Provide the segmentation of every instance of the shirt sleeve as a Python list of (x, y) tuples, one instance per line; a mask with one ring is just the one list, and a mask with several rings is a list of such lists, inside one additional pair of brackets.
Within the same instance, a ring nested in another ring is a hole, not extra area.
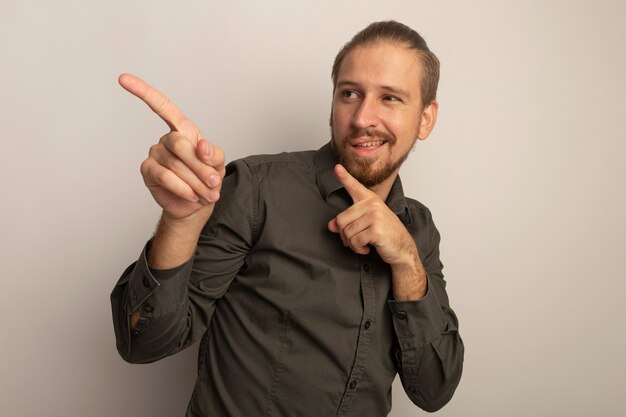
[[(255, 214), (254, 191), (250, 169), (242, 159), (228, 165), (221, 190), (221, 197), (200, 236), (194, 256), (182, 265), (169, 270), (155, 270), (148, 267), (147, 257), (151, 242), (147, 243), (138, 259), (125, 270), (112, 292), (111, 299), (114, 327), (118, 352), (127, 362), (142, 363), (152, 362), (173, 354), (189, 346), (201, 337), (207, 329), (214, 311), (216, 301), (222, 297), (243, 265), (245, 257), (253, 243), (257, 218)], [(130, 315), (140, 310), (140, 319), (133, 330), (130, 326)]]
[(442, 271), (443, 267), (439, 258), (439, 248), (440, 236), (428, 211), (426, 227), (428, 231), (425, 239), (417, 239), (420, 256), (428, 277), (428, 290), (425, 297), (417, 301), (404, 301), (388, 300), (398, 344), (396, 355), (400, 377), (405, 391), (411, 400), (422, 409), (431, 412), (439, 410), (450, 400), (459, 382), (462, 373), (464, 348), (458, 329), (458, 319), (450, 307)]

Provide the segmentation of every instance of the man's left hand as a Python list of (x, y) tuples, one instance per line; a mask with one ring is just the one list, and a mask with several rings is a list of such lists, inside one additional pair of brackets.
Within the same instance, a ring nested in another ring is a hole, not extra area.
[(338, 164), (335, 168), (335, 174), (338, 180), (342, 184), (353, 200), (354, 204), (331, 220), (328, 224), (329, 231), (339, 234), (344, 244), (358, 254), (365, 255), (370, 252), (370, 246), (376, 250), (384, 262), (388, 263), (391, 267), (394, 293), (399, 299), (411, 299), (420, 298), (425, 294), (426, 286), (426, 277), (419, 257), (417, 248), (413, 239), (399, 219), (376, 193), (367, 188), (346, 171), (342, 165)]

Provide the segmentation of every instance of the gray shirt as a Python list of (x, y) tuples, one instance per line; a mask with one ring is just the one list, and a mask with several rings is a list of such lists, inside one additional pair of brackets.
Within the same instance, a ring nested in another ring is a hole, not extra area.
[[(422, 300), (401, 302), (392, 299), (390, 269), (373, 250), (369, 255), (358, 255), (342, 245), (341, 239), (327, 229), (327, 222), (352, 204), (350, 197), (333, 175), (335, 157), (328, 143), (321, 150), (248, 157), (229, 164), (221, 191), (221, 198), (201, 235), (193, 258), (173, 270), (150, 270), (146, 261), (149, 241), (140, 258), (125, 271), (111, 295), (118, 352), (125, 360), (135, 363), (151, 362), (175, 353), (201, 339), (197, 381), (186, 416), (250, 417), (255, 416), (386, 416), (391, 408), (391, 384), (399, 371), (405, 391), (416, 405), (431, 412), (449, 402), (461, 376), (464, 351), (456, 317), (449, 305), (439, 257), (439, 235), (428, 209), (417, 201), (404, 197), (400, 180), (396, 179), (386, 202), (414, 238), (428, 277), (428, 293)], [(141, 318), (135, 329), (130, 330), (129, 315), (141, 309)]]

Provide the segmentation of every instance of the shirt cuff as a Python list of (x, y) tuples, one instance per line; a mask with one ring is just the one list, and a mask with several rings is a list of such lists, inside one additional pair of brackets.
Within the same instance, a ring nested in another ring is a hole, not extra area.
[(414, 301), (408, 301), (388, 300), (388, 305), (392, 314), (392, 318), (395, 330), (400, 346), (402, 350), (414, 349), (431, 342), (435, 339), (440, 336), (445, 327), (445, 318), (438, 298), (429, 279), (428, 286), (428, 292), (422, 299)]
[(141, 317), (156, 317), (166, 315), (180, 308), (186, 298), (189, 278), (193, 262), (193, 257), (181, 265), (174, 268), (164, 270), (152, 269), (148, 266), (147, 255), (152, 242), (150, 239), (145, 246), (128, 279), (129, 287), (129, 305), (131, 314), (141, 309)]

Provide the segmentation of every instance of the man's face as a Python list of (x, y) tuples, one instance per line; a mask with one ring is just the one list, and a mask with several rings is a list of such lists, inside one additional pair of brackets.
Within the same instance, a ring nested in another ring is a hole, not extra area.
[(422, 112), (420, 85), (422, 77), (422, 64), (415, 50), (397, 44), (382, 41), (357, 47), (346, 55), (338, 72), (333, 101), (331, 117), (332, 141), (340, 162), (358, 181), (368, 187), (372, 187), (394, 177), (418, 138), (425, 139), (434, 125), (437, 103), (433, 103), (425, 108), (434, 114)]

